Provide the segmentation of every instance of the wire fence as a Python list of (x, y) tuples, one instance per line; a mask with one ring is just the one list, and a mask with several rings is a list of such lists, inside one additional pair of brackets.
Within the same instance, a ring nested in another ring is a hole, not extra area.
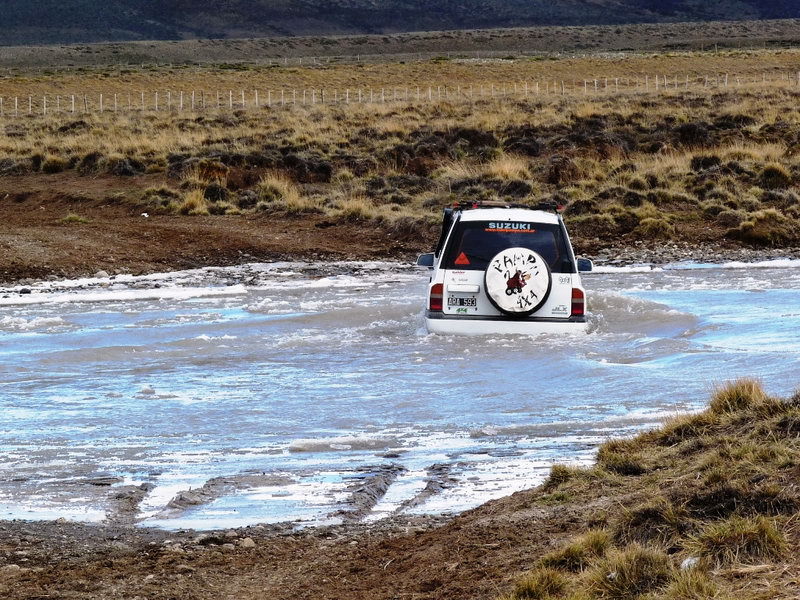
[(735, 75), (726, 73), (707, 75), (662, 75), (634, 77), (597, 77), (589, 79), (542, 79), (501, 84), (495, 83), (459, 85), (362, 87), (341, 89), (309, 88), (246, 89), (218, 91), (196, 90), (142, 90), (134, 92), (0, 95), (0, 117), (20, 117), (37, 115), (136, 112), (192, 112), (212, 110), (240, 110), (323, 105), (337, 105), (342, 106), (396, 103), (467, 102), (491, 99), (503, 101), (527, 100), (536, 97), (571, 96), (596, 96), (629, 93), (663, 93), (685, 90), (725, 90), (747, 88), (769, 88), (777, 86), (800, 88), (800, 71), (796, 72)]

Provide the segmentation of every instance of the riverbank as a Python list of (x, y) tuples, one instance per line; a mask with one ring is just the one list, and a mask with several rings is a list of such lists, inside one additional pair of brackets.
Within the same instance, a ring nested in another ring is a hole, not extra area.
[[(249, 214), (214, 216), (182, 216), (147, 212), (147, 207), (119, 196), (156, 185), (162, 176), (142, 175), (130, 178), (88, 177), (63, 173), (48, 179), (38, 176), (0, 179), (0, 188), (17, 190), (0, 199), (0, 283), (9, 284), (90, 276), (99, 272), (136, 275), (202, 267), (288, 260), (388, 260), (413, 261), (419, 253), (430, 251), (438, 235), (438, 223), (433, 219), (406, 227), (364, 218), (337, 218), (322, 214)], [(701, 262), (760, 261), (778, 258), (800, 257), (800, 248), (750, 248), (731, 240), (706, 239), (695, 243), (684, 240), (648, 240), (586, 236), (577, 231), (572, 235), (576, 253), (592, 258), (599, 264), (659, 264), (684, 261)]]
[(171, 532), (123, 527), (88, 526), (62, 522), (3, 522), (0, 526), (0, 594), (7, 599), (58, 598), (316, 598), (378, 599), (389, 598), (545, 598), (590, 598), (794, 598), (797, 587), (800, 495), (798, 487), (800, 398), (771, 399), (755, 381), (743, 380), (716, 390), (706, 411), (670, 420), (657, 430), (601, 445), (595, 466), (584, 469), (556, 466), (543, 486), (494, 501), (451, 519), (416, 517), (374, 523), (295, 531), (287, 526), (257, 526), (219, 532)]

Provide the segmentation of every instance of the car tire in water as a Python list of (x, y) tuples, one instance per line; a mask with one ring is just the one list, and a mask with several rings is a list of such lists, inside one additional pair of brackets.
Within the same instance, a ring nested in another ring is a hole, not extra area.
[(502, 251), (492, 258), (485, 272), (484, 283), (487, 296), (493, 305), (501, 312), (509, 316), (524, 317), (534, 313), (546, 302), (552, 288), (552, 279), (549, 265), (537, 252), (521, 247), (514, 247)]

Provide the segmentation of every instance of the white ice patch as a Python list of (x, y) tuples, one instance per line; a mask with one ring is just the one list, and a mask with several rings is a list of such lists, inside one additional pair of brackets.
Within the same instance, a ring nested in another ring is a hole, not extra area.
[(16, 332), (22, 332), (38, 330), (67, 325), (68, 323), (60, 317), (41, 317), (28, 319), (21, 317), (4, 316), (0, 318), (0, 330)]
[(40, 293), (23, 295), (16, 297), (0, 298), (0, 306), (9, 305), (54, 304), (61, 303), (137, 301), (142, 300), (185, 300), (193, 298), (223, 296), (242, 295), (248, 293), (244, 285), (235, 285), (226, 287), (196, 288), (167, 288), (114, 290), (78, 293)]

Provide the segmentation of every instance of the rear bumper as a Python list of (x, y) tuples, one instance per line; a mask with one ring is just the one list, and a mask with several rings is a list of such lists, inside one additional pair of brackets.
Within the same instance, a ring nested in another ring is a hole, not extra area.
[(586, 333), (588, 326), (585, 317), (572, 317), (568, 319), (540, 318), (512, 319), (500, 317), (478, 317), (472, 318), (460, 316), (454, 316), (428, 311), (426, 315), (426, 327), (430, 333), (450, 335), (502, 335), (581, 334)]

